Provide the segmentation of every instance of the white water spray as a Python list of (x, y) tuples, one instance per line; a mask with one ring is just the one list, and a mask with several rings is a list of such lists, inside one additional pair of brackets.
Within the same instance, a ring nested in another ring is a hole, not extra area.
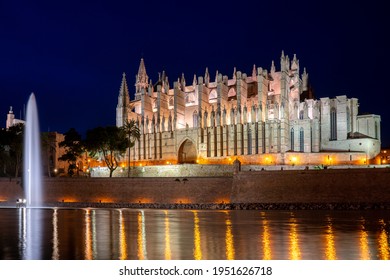
[(22, 218), (24, 227), (23, 254), (23, 259), (41, 259), (42, 255), (42, 242), (41, 209), (38, 208), (43, 206), (42, 194), (41, 151), (40, 133), (38, 118), (38, 114), (35, 96), (32, 92), (27, 104), (27, 108), (26, 121), (24, 135), (24, 150), (23, 183), (26, 201), (26, 208), (22, 213)]
[(24, 166), (23, 173), (26, 202), (26, 207), (38, 207), (42, 206), (42, 189), (41, 156), (41, 148), (39, 129), (38, 114), (35, 96), (32, 92), (27, 104), (27, 110), (24, 140)]

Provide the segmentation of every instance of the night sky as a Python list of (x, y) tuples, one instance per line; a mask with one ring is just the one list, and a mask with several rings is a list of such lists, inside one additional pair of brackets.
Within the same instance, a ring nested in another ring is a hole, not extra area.
[(359, 98), (359, 112), (382, 115), (382, 146), (390, 146), (389, 73), (390, 62), (389, 43), (390, 26), (385, 1), (351, 1), (350, 6), (342, 1), (217, 1), (18, 1), (0, 0), (0, 127), (4, 127), (9, 106), (13, 106), (17, 119), (23, 114), (23, 109), (31, 92), (36, 94), (42, 131), (57, 131), (63, 133), (73, 127), (83, 135), (87, 130), (98, 126), (115, 125), (115, 112), (122, 74), (126, 73), (130, 90), (133, 96), (135, 79), (141, 57), (145, 60), (147, 73), (154, 83), (158, 78), (158, 72), (166, 71), (171, 85), (183, 72), (188, 84), (192, 83), (193, 75), (203, 76), (207, 66), (213, 80), (217, 70), (224, 75), (232, 76), (234, 66), (239, 71), (251, 73), (253, 65), (269, 69), (273, 59), (278, 72), (280, 65), (280, 57), (282, 49), (291, 58), (295, 53), (300, 61), (301, 72), (305, 66), (317, 98), (341, 95)]

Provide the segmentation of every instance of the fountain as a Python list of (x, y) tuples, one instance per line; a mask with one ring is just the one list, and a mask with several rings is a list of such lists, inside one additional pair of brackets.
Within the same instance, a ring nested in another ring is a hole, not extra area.
[(41, 151), (40, 147), (41, 145), (40, 141), (38, 115), (36, 101), (34, 93), (32, 93), (27, 104), (27, 110), (25, 130), (24, 141), (24, 161), (23, 178), (26, 202), (26, 207), (38, 207), (42, 206), (42, 194)]
[(38, 209), (42, 206), (42, 185), (40, 136), (37, 107), (34, 93), (32, 93), (29, 98), (27, 105), (27, 109), (25, 129), (24, 141), (23, 183), (25, 195), (25, 208), (21, 209), (22, 232), (24, 232), (22, 245), (23, 257), (25, 259), (41, 259), (42, 244), (41, 231), (42, 209)]

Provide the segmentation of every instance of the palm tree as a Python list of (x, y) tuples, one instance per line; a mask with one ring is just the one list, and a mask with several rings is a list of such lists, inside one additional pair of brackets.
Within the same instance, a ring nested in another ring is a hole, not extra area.
[(123, 130), (126, 134), (128, 141), (128, 177), (130, 177), (130, 149), (135, 145), (135, 141), (140, 139), (140, 131), (134, 119), (130, 119), (132, 120), (127, 120), (122, 128)]

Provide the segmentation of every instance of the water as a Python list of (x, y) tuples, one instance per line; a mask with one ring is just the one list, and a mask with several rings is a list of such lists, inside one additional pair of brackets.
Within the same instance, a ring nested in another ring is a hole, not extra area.
[(25, 189), (26, 203), (26, 207), (37, 207), (42, 206), (42, 192), (41, 151), (40, 132), (39, 128), (38, 113), (35, 95), (32, 93), (28, 101), (27, 108), (24, 140), (24, 151), (23, 184)]
[(353, 260), (364, 259), (390, 259), (390, 211), (268, 211), (208, 211), (162, 210), (108, 209), (45, 209), (41, 208), (23, 209), (0, 209), (0, 259), (26, 259), (26, 248), (29, 242), (25, 229), (26, 211), (40, 217), (42, 226), (33, 230), (35, 258), (44, 259), (151, 259), (155, 260), (168, 259), (275, 259), (279, 260), (292, 259), (322, 260), (327, 259)]

